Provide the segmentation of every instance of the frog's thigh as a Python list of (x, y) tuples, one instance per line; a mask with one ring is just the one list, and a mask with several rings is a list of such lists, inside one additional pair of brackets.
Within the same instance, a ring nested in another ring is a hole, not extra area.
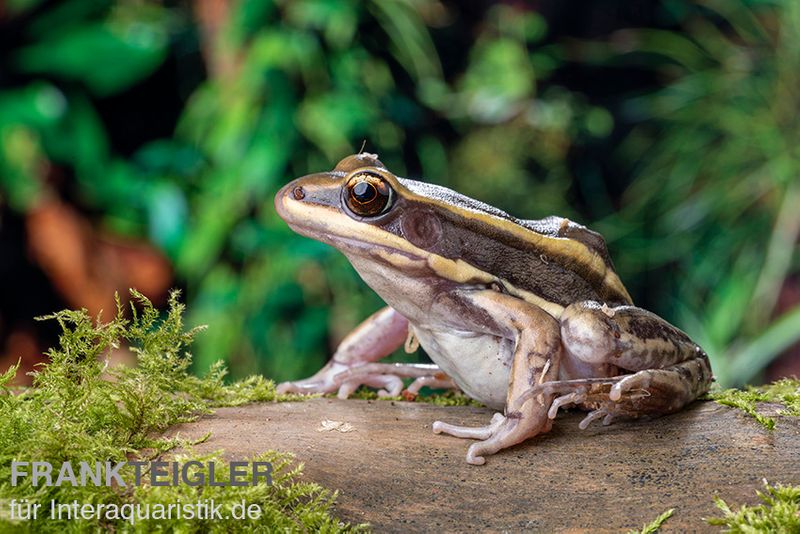
[(534, 386), (557, 379), (562, 350), (558, 322), (543, 310), (520, 299), (493, 291), (485, 290), (461, 294), (468, 310), (480, 310), (480, 320), (476, 322), (476, 328), (487, 329), (489, 333), (514, 340), (513, 362), (509, 380), (505, 417), (495, 417), (489, 426), (476, 429), (464, 428), (437, 422), (433, 428), (436, 433), (445, 432), (456, 436), (485, 439), (470, 446), (467, 456), (468, 463), (480, 464), (484, 462), (483, 455), (491, 454), (521, 442), (539, 433), (548, 431), (552, 423), (547, 414), (553, 394), (544, 392), (534, 396), (526, 395)]
[[(688, 336), (653, 313), (631, 306), (607, 307), (597, 302), (582, 302), (571, 305), (565, 310), (560, 319), (561, 335), (565, 350), (565, 367), (580, 368), (580, 363), (597, 368), (604, 365), (618, 368), (621, 376), (608, 380), (613, 384), (606, 397), (614, 403), (602, 402), (605, 393), (593, 393), (594, 387), (587, 388), (588, 395), (581, 400), (589, 404), (604, 404), (603, 408), (594, 413), (594, 418), (604, 415), (617, 415), (634, 416), (676, 411), (708, 390), (713, 378), (707, 356)], [(581, 384), (582, 380), (572, 380), (561, 384), (570, 384), (575, 391)], [(598, 380), (585, 380), (588, 385)], [(554, 389), (563, 389), (554, 383)]]
[(560, 319), (561, 336), (569, 358), (596, 366), (608, 364), (630, 371), (664, 368), (695, 357), (699, 347), (684, 333), (656, 315), (646, 310), (632, 306), (607, 307), (594, 301), (574, 303), (565, 309)]

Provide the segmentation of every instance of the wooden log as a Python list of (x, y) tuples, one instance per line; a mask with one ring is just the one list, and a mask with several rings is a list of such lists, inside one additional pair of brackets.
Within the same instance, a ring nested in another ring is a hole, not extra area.
[[(209, 441), (194, 447), (199, 453), (223, 449), (228, 460), (241, 460), (268, 449), (294, 452), (305, 465), (304, 478), (340, 491), (336, 509), (338, 517), (356, 523), (369, 522), (377, 532), (450, 531), (618, 532), (640, 527), (671, 507), (676, 511), (661, 531), (719, 531), (702, 520), (720, 514), (711, 500), (716, 494), (732, 504), (757, 503), (756, 492), (764, 483), (800, 484), (800, 418), (779, 417), (775, 430), (770, 432), (739, 412), (712, 402), (697, 402), (684, 411), (657, 419), (621, 422), (605, 427), (598, 425), (581, 432), (578, 428), (582, 413), (560, 414), (551, 432), (487, 458), (485, 466), (468, 465), (463, 458), (471, 441), (431, 433), (431, 424), (436, 420), (468, 425), (485, 425), (493, 413), (490, 409), (469, 407), (440, 407), (424, 403), (322, 399), (301, 402), (255, 404), (242, 407), (219, 409), (215, 414), (170, 430), (184, 437), (198, 437), (212, 431)], [(326, 429), (325, 420), (349, 424), (349, 431)], [(764, 405), (764, 414), (776, 414), (778, 406)]]

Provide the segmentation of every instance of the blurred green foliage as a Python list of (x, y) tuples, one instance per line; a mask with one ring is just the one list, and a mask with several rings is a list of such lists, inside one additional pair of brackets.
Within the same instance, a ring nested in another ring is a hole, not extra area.
[[(9, 3), (10, 17), (18, 17), (25, 37), (9, 58), (21, 81), (0, 91), (0, 198), (22, 213), (48, 192), (47, 169), (53, 166), (69, 170), (76, 200), (105, 228), (122, 235), (145, 235), (171, 258), (179, 284), (185, 285), (191, 322), (211, 325), (194, 347), (201, 372), (219, 357), (228, 357), (235, 377), (259, 371), (279, 380), (308, 375), (323, 364), (336, 342), (381, 303), (336, 251), (292, 233), (274, 214), (272, 194), (292, 177), (327, 169), (365, 143), (394, 172), (440, 183), (529, 219), (558, 213), (591, 225), (605, 234), (624, 280), (658, 312), (677, 323), (706, 347), (724, 384), (753, 380), (769, 361), (800, 336), (800, 308), (774, 320), (777, 298), (785, 279), (799, 270), (797, 239), (799, 224), (796, 137), (799, 10), (792, 2), (670, 1), (662, 7), (677, 21), (675, 30), (628, 29), (597, 42), (563, 43), (548, 41), (548, 22), (533, 10), (502, 4), (481, 4), (479, 17), (466, 17), (467, 7), (431, 0), (299, 0), (174, 3), (69, 0), (43, 10), (35, 1)], [(207, 76), (188, 92), (173, 135), (146, 142), (129, 156), (115, 149), (95, 103), (141, 84), (168, 60), (188, 49), (202, 50)], [(643, 94), (618, 94), (603, 106), (560, 81), (577, 62), (612, 77), (628, 65), (641, 65), (659, 77), (659, 89)], [(573, 169), (571, 154), (591, 146), (623, 164), (630, 177), (621, 184), (603, 181), (600, 172)], [(621, 131), (619, 120), (637, 125), (617, 152), (611, 135)], [(201, 15), (210, 6), (218, 9), (210, 19)]]
[(599, 228), (629, 254), (627, 268), (639, 271), (661, 265), (675, 265), (680, 274), (667, 312), (709, 352), (717, 380), (726, 385), (752, 382), (770, 361), (800, 338), (800, 305), (776, 318), (778, 300), (786, 280), (800, 271), (800, 159), (795, 140), (800, 136), (800, 126), (796, 120), (800, 95), (800, 46), (796, 38), (800, 29), (800, 4), (793, 2), (737, 2), (706, 0), (683, 21), (683, 32), (640, 30), (616, 37), (633, 50), (621, 54), (613, 51), (607, 59), (622, 61), (634, 54), (646, 54), (649, 65), (660, 70), (670, 82), (655, 94), (630, 99), (625, 104), (627, 112), (638, 125), (621, 150), (621, 157), (635, 163), (634, 180), (624, 195), (622, 209)]

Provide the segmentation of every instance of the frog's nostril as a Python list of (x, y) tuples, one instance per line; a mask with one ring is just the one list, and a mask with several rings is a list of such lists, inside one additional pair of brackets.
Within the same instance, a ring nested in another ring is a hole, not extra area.
[(300, 200), (304, 199), (305, 195), (305, 193), (302, 187), (298, 186), (293, 189), (292, 193), (295, 200)]

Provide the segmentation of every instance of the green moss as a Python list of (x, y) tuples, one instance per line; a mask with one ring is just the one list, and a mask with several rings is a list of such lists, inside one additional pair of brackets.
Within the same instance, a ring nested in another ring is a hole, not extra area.
[(800, 380), (785, 378), (768, 385), (760, 386), (749, 386), (746, 390), (730, 389), (709, 392), (708, 397), (721, 404), (740, 409), (757, 420), (764, 427), (771, 430), (775, 425), (775, 419), (757, 413), (757, 403), (779, 403), (785, 407), (779, 412), (781, 415), (800, 416)]
[(707, 520), (709, 524), (725, 527), (725, 532), (746, 534), (762, 532), (791, 533), (800, 533), (800, 486), (785, 486), (781, 485), (771, 486), (765, 482), (765, 492), (756, 492), (763, 504), (751, 506), (742, 506), (737, 510), (733, 511), (726, 502), (717, 496), (714, 500), (717, 506), (723, 513), (723, 517), (711, 518)]
[[(216, 406), (235, 405), (253, 401), (289, 400), (295, 396), (276, 396), (274, 383), (256, 376), (227, 386), (223, 381), (226, 369), (219, 363), (202, 379), (188, 374), (191, 356), (187, 350), (199, 329), (184, 331), (183, 308), (176, 292), (171, 295), (167, 313), (163, 317), (142, 294), (134, 291), (133, 319), (126, 320), (118, 298), (116, 314), (109, 322), (93, 321), (85, 311), (63, 311), (41, 319), (56, 320), (63, 328), (58, 347), (48, 351), (50, 362), (33, 372), (33, 387), (14, 392), (7, 386), (17, 373), (18, 364), (0, 376), (0, 530), (15, 530), (22, 526), (37, 532), (104, 530), (145, 532), (160, 529), (188, 532), (309, 531), (341, 532), (354, 529), (336, 520), (329, 511), (335, 495), (315, 484), (299, 481), (300, 467), (291, 468), (291, 456), (268, 451), (262, 457), (274, 462), (273, 485), (219, 488), (186, 485), (162, 487), (142, 486), (133, 488), (100, 486), (33, 486), (29, 477), (22, 478), (19, 485), (11, 487), (11, 461), (47, 461), (57, 466), (64, 462), (123, 462), (137, 459), (150, 460), (174, 448), (191, 446), (186, 440), (159, 437), (164, 430), (174, 424), (194, 420)], [(260, 520), (228, 522), (176, 519), (149, 525), (142, 523), (132, 525), (121, 519), (101, 523), (98, 519), (58, 520), (44, 517), (21, 524), (13, 522), (8, 515), (10, 499), (25, 499), (49, 509), (49, 501), (114, 504), (189, 502), (213, 497), (224, 509), (242, 500), (259, 506), (262, 512)], [(138, 359), (136, 367), (108, 367), (109, 352), (125, 342)], [(133, 467), (127, 466), (121, 472), (122, 479), (132, 479)], [(212, 460), (223, 462), (217, 454)]]
[(632, 530), (627, 533), (629, 534), (653, 534), (657, 532), (666, 520), (670, 518), (674, 514), (674, 509), (669, 509), (660, 515), (655, 519), (651, 522), (643, 526), (643, 528), (639, 531)]
[[(306, 482), (298, 483), (302, 468), (294, 464), (294, 457), (289, 454), (271, 451), (257, 456), (253, 460), (270, 462), (273, 466), (272, 485), (262, 484), (235, 487), (231, 486), (204, 486), (201, 493), (197, 488), (185, 484), (165, 487), (141, 486), (135, 488), (132, 498), (138, 505), (154, 507), (159, 504), (180, 502), (191, 503), (200, 498), (222, 504), (220, 512), (227, 517), (231, 515), (231, 508), (237, 505), (257, 506), (262, 516), (256, 520), (245, 520), (230, 518), (194, 521), (188, 524), (182, 520), (151, 519), (132, 526), (126, 523), (122, 531), (151, 532), (187, 531), (192, 532), (285, 532), (312, 531), (333, 532), (365, 530), (363, 527), (350, 529), (332, 517), (331, 510), (336, 495), (316, 484)], [(215, 463), (214, 479), (223, 482), (230, 480), (229, 472), (219, 454), (205, 456), (176, 456), (176, 460), (182, 462), (195, 460)], [(209, 478), (208, 466), (196, 471)], [(247, 479), (252, 481), (252, 474)]]
[[(481, 403), (460, 392), (454, 391), (448, 391), (444, 393), (435, 393), (419, 395), (413, 399), (417, 402), (423, 402), (441, 406), (468, 406), (483, 407)], [(348, 398), (366, 400), (378, 400), (401, 401), (408, 400), (401, 396), (379, 396), (375, 390), (364, 387), (361, 387)], [(336, 397), (332, 393), (329, 397)]]

